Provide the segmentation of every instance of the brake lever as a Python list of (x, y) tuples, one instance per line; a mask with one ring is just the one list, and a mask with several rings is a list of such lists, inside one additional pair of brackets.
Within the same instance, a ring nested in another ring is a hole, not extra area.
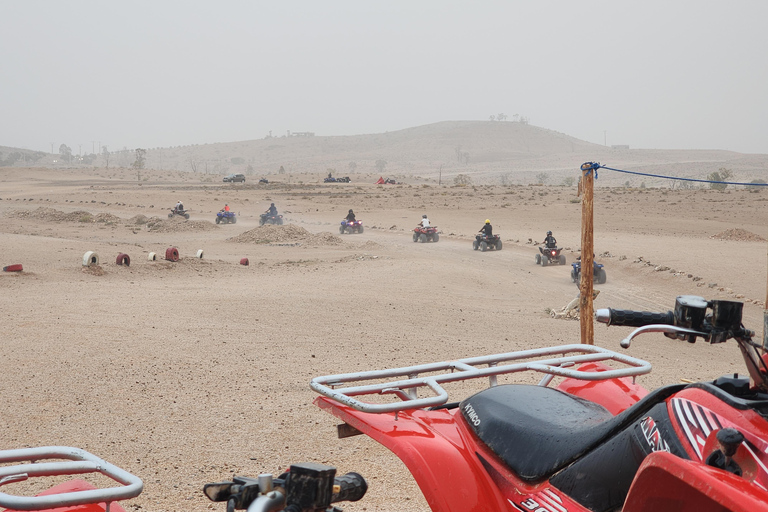
[(704, 339), (706, 339), (710, 336), (707, 333), (685, 328), (675, 326), (660, 324), (653, 324), (645, 326), (636, 329), (620, 342), (620, 346), (625, 349), (629, 347), (633, 338), (641, 334), (652, 332), (659, 332), (667, 334), (683, 334), (687, 335), (700, 336)]

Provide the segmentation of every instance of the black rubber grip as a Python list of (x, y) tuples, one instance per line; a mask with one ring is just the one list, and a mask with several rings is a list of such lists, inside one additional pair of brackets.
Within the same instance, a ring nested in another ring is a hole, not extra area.
[(344, 501), (357, 501), (361, 499), (367, 491), (367, 483), (363, 477), (357, 473), (351, 472), (334, 479), (334, 485), (338, 485), (340, 489), (338, 493), (333, 493), (331, 500), (332, 503)]
[(648, 325), (659, 324), (674, 325), (674, 315), (672, 311), (661, 313), (639, 311), (625, 310), (620, 310), (609, 308), (610, 315), (608, 325), (638, 327), (642, 327)]

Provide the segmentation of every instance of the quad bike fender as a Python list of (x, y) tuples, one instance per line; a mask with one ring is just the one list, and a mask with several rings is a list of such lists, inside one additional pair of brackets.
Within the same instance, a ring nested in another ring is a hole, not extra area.
[(377, 414), (360, 412), (323, 397), (317, 397), (315, 404), (386, 447), (405, 463), (419, 486), (432, 511), (437, 512), (479, 512), (513, 510), (485, 471), (470, 442), (470, 433), (461, 423), (459, 409), (430, 411), (417, 410), (400, 412), (396, 421), (394, 413)]
[[(85, 480), (78, 479), (74, 479), (69, 481), (59, 484), (36, 495), (43, 496), (57, 494), (70, 493), (82, 491), (91, 491), (97, 488)], [(92, 503), (70, 506), (66, 506), (41, 509), (47, 512), (104, 512), (106, 509), (105, 503)], [(124, 508), (120, 506), (117, 502), (113, 501), (110, 505), (110, 512), (125, 512)], [(16, 512), (11, 509), (3, 509), (4, 512)]]
[[(602, 405), (614, 416), (635, 404), (649, 392), (634, 382), (629, 376), (620, 378), (598, 381), (588, 381), (568, 378), (558, 385), (557, 389)], [(596, 372), (605, 371), (610, 369), (606, 364), (599, 363), (586, 363), (578, 367), (578, 371), (592, 371)]]
[(657, 451), (649, 455), (641, 465), (629, 491), (622, 512), (665, 511), (692, 512), (719, 512), (723, 511), (744, 512), (768, 511), (768, 492), (747, 480), (727, 472), (694, 461), (681, 459), (665, 451)]

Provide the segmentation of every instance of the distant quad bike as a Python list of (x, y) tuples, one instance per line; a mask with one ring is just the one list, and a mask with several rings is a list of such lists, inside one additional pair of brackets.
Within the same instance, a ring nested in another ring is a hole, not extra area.
[(361, 220), (356, 220), (349, 223), (346, 219), (342, 219), (339, 230), (340, 234), (351, 233), (363, 233), (364, 230), (363, 225)]
[(259, 225), (266, 225), (264, 224), (283, 225), (283, 215), (271, 215), (264, 213), (260, 215)]
[(494, 249), (498, 251), (502, 250), (502, 242), (499, 235), (495, 235), (488, 237), (482, 234), (477, 234), (476, 238), (473, 242), (473, 249), (476, 250), (480, 249), (483, 253), (484, 252), (489, 249)]
[(263, 178), (261, 179), (260, 179), (258, 183), (261, 184), (269, 184), (269, 181), (267, 179)]
[(543, 266), (552, 265), (554, 264), (565, 265), (566, 261), (565, 255), (561, 254), (562, 248), (548, 248), (539, 246), (540, 254), (535, 254), (535, 263)]
[[(606, 282), (607, 278), (606, 272), (603, 264), (599, 264), (593, 261), (593, 270), (594, 282), (598, 284), (603, 284)], [(572, 263), (571, 278), (573, 283), (579, 283), (580, 279), (581, 261), (576, 261), (578, 262)]]
[(417, 226), (414, 230), (413, 237), (413, 242), (419, 242), (423, 243), (430, 242), (439, 242), (439, 235), (438, 230), (436, 226), (431, 226), (425, 228), (421, 226)]
[(229, 211), (221, 211), (217, 213), (216, 221), (215, 219), (216, 224), (225, 223), (232, 223), (232, 224), (236, 223), (236, 213)]
[(168, 219), (172, 218), (177, 215), (183, 217), (187, 220), (191, 217), (190, 216), (187, 212), (187, 210), (178, 210), (174, 208), (173, 207), (168, 215)]

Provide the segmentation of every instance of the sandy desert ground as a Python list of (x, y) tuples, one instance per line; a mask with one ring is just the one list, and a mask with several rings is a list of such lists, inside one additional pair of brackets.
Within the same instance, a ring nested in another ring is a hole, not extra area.
[[(23, 263), (24, 273), (0, 272), (2, 394), (5, 405), (0, 431), (2, 449), (55, 444), (81, 447), (143, 478), (144, 494), (124, 504), (127, 510), (176, 511), (224, 510), (224, 504), (212, 504), (200, 493), (203, 483), (285, 469), (289, 463), (310, 460), (365, 474), (370, 490), (364, 501), (342, 507), (350, 511), (417, 511), (429, 509), (409, 473), (397, 458), (365, 436), (337, 440), (335, 419), (314, 406), (309, 381), (314, 376), (389, 367), (578, 342), (579, 322), (552, 318), (547, 310), (564, 306), (577, 294), (567, 267), (536, 267), (533, 256), (547, 229), (553, 230), (570, 263), (579, 251), (580, 207), (575, 188), (534, 186), (442, 187), (413, 180), (402, 186), (374, 186), (371, 181), (323, 185), (321, 175), (262, 186), (203, 182), (194, 174), (145, 171), (140, 183), (129, 170), (61, 170), (2, 168), (0, 174), (0, 266)], [(766, 284), (766, 240), (768, 236), (768, 192), (606, 188), (598, 182), (595, 195), (595, 248), (609, 275), (594, 306), (668, 311), (679, 293), (745, 300), (745, 324), (760, 333)], [(653, 335), (637, 339), (627, 353), (653, 362), (654, 372), (639, 381), (650, 389), (682, 378), (700, 380), (743, 370), (736, 344), (688, 344)], [(471, 239), (487, 217), (505, 242), (501, 252), (472, 252)], [(410, 230), (425, 212), (443, 233), (438, 244), (413, 244)], [(338, 235), (338, 221), (352, 207), (368, 229), (360, 235)], [(628, 329), (596, 326), (596, 344), (617, 350)], [(280, 228), (258, 228), (258, 216), (274, 200), (288, 224)], [(227, 202), (240, 217), (236, 225), (214, 225), (215, 214)], [(167, 209), (180, 199), (191, 212), (191, 221), (166, 219)], [(177, 263), (146, 260), (150, 251), (162, 254), (175, 245), (183, 258)], [(101, 268), (82, 268), (84, 252), (95, 251), (101, 256)], [(114, 263), (120, 251), (132, 256), (129, 268)], [(250, 266), (237, 264), (245, 256)]]

